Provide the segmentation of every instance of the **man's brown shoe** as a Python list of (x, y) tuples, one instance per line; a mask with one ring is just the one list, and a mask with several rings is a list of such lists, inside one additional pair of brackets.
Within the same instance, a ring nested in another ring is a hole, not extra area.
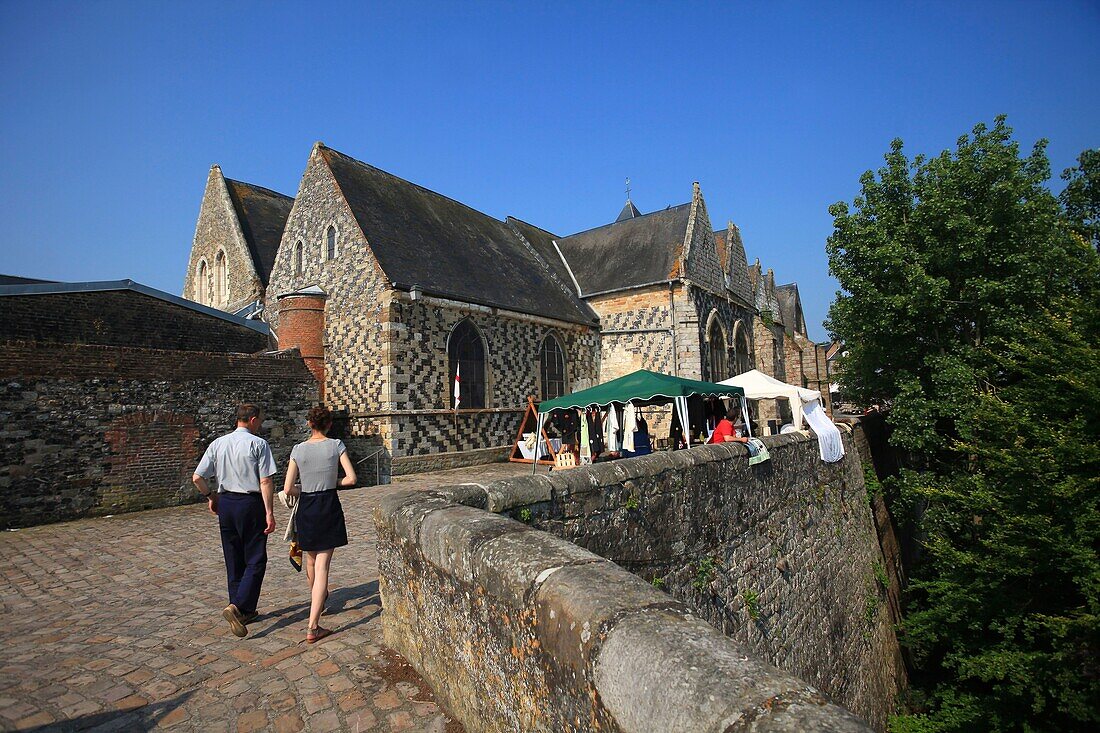
[(251, 612), (253, 613), (244, 614), (243, 613), (241, 617), (244, 624), (247, 625), (252, 623), (258, 619), (260, 614), (257, 612)]
[(224, 619), (229, 623), (232, 632), (235, 636), (243, 638), (248, 635), (247, 629), (243, 618), (236, 606), (231, 604), (224, 609), (222, 614)]

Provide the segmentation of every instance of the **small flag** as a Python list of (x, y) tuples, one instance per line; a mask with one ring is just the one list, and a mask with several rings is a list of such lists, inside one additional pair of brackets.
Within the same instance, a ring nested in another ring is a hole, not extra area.
[(460, 398), (460, 364), (456, 364), (456, 373), (454, 383), (454, 399), (455, 411), (459, 410)]

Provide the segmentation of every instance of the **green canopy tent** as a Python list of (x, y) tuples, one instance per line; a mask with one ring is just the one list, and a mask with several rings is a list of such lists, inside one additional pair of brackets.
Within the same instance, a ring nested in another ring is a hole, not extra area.
[[(685, 437), (690, 444), (690, 430), (688, 425), (687, 398), (693, 396), (712, 396), (740, 399), (744, 416), (748, 414), (744, 400), (744, 390), (739, 387), (682, 378), (643, 369), (594, 387), (540, 403), (538, 407), (537, 435), (542, 436), (548, 413), (557, 409), (581, 409), (589, 407), (606, 408), (614, 404), (632, 403), (637, 406), (674, 404), (679, 414)], [(539, 456), (540, 441), (536, 440), (536, 463)]]

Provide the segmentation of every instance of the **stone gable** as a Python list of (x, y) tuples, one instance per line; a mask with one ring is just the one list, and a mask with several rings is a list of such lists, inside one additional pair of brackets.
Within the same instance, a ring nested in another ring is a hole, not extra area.
[[(224, 311), (235, 312), (249, 303), (264, 299), (264, 288), (255, 266), (229, 193), (225, 179), (219, 166), (213, 165), (209, 173), (203, 196), (182, 293), (183, 297)], [(226, 259), (226, 295), (224, 299), (218, 297), (215, 286), (215, 268), (219, 252), (223, 252)], [(205, 297), (199, 292), (200, 266), (205, 261)]]

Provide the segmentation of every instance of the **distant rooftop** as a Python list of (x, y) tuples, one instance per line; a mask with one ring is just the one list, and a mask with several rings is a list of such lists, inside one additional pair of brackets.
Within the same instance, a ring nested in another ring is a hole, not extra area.
[[(261, 321), (247, 319), (197, 303), (163, 291), (158, 290), (131, 280), (127, 279), (114, 281), (66, 282), (34, 281), (18, 284), (0, 284), (0, 298), (6, 297), (82, 293), (121, 291), (132, 291), (213, 317), (249, 328), (263, 334), (268, 334), (270, 330), (267, 324)], [(18, 280), (31, 280), (27, 278), (14, 278)]]

